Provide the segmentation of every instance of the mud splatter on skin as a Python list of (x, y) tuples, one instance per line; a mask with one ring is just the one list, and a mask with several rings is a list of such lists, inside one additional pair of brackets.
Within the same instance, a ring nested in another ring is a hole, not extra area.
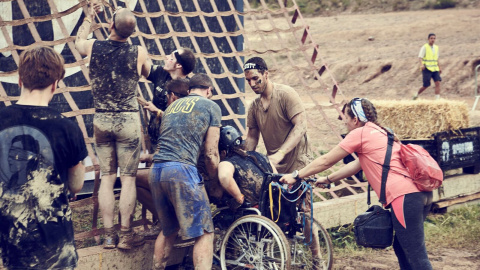
[[(266, 79), (265, 74), (261, 74), (258, 70), (254, 69), (250, 70), (245, 71), (245, 77), (249, 85), (253, 91), (257, 94), (261, 94), (266, 90), (268, 83)], [(252, 81), (254, 85), (252, 87)], [(264, 82), (263, 78), (264, 79), (266, 80)]]

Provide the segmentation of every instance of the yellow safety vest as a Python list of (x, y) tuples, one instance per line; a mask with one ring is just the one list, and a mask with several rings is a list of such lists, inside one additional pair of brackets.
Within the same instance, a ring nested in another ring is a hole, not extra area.
[(431, 46), (427, 43), (424, 45), (425, 49), (425, 55), (422, 61), (426, 68), (432, 72), (439, 71), (438, 60), (438, 54), (439, 50), (437, 45), (433, 45), (435, 53), (435, 55), (432, 51), (432, 50)]

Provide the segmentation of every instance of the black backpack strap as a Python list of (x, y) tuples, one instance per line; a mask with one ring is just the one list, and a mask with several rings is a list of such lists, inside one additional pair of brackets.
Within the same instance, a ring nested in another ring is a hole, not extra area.
[(388, 173), (390, 169), (390, 164), (392, 152), (392, 148), (394, 140), (394, 135), (390, 133), (387, 133), (388, 137), (387, 149), (383, 166), (382, 167), (382, 176), (381, 189), (379, 202), (383, 204), (386, 204), (386, 194), (385, 196), (386, 190), (386, 183), (388, 175)]
[(371, 204), (371, 199), (370, 195), (371, 187), (369, 183), (368, 182), (367, 190), (368, 194), (367, 192), (367, 205), (370, 206)]

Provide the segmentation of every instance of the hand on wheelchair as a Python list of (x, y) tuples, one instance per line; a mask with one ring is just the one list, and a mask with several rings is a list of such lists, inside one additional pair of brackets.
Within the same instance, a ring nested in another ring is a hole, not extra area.
[(242, 203), (238, 202), (235, 198), (231, 198), (226, 201), (227, 206), (231, 209), (229, 210), (235, 211), (239, 208), (247, 208), (251, 206), (251, 205), (244, 197)]
[(285, 184), (292, 185), (296, 183), (298, 181), (291, 175), (293, 174), (284, 174), (279, 181), (280, 183)]
[(326, 188), (330, 189), (331, 185), (330, 186), (331, 182), (326, 178), (328, 177), (321, 177), (317, 178), (317, 179), (314, 184), (317, 187), (322, 188)]

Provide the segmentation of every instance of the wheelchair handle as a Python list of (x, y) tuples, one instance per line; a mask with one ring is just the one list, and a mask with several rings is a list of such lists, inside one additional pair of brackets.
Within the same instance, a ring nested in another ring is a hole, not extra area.
[[(287, 174), (273, 173), (266, 173), (267, 177), (270, 179), (274, 182), (279, 182), (279, 181), (284, 175), (288, 175)], [(307, 182), (309, 184), (315, 183), (317, 179), (318, 178), (312, 177), (308, 177), (310, 178), (302, 178), (302, 182)]]

